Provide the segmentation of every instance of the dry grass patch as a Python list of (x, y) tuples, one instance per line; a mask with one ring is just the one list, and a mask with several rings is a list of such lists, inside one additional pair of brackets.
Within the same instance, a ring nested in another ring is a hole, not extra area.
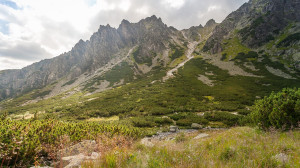
[[(176, 140), (160, 141), (153, 141), (154, 145), (153, 147), (147, 147), (136, 142), (133, 146), (115, 150), (101, 158), (102, 160), (102, 166), (107, 167), (173, 167), (177, 168), (196, 167), (226, 167), (230, 168), (251, 167), (255, 168), (260, 167), (300, 167), (299, 159), (300, 153), (300, 131), (279, 132), (275, 131), (265, 132), (257, 130), (253, 128), (245, 127), (239, 127), (226, 130), (204, 131), (199, 132), (206, 133), (210, 136), (199, 139), (192, 139), (198, 134), (185, 135), (185, 140), (176, 143)], [(94, 164), (93, 166), (98, 167), (100, 166)]]

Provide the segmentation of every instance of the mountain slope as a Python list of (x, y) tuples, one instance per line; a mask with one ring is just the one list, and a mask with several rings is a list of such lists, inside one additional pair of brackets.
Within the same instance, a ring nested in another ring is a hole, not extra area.
[[(300, 0), (251, 0), (248, 2), (241, 6), (238, 10), (231, 13), (221, 24), (217, 26), (212, 35), (207, 41), (203, 49), (206, 53), (208, 51), (213, 54), (221, 53), (233, 58), (240, 52), (247, 52), (251, 50), (260, 51), (265, 54), (270, 55), (270, 57), (276, 57), (287, 66), (299, 72), (299, 57), (300, 47), (299, 49), (300, 16), (299, 12), (300, 8)], [(236, 48), (230, 48), (230, 44), (236, 43)], [(234, 52), (226, 52), (230, 49), (234, 49)]]
[(272, 36), (276, 36), (282, 30), (292, 22), (300, 22), (300, 16), (299, 12), (300, 6), (300, 0), (250, 0), (249, 3), (246, 3), (240, 7), (237, 11), (232, 12), (220, 25), (216, 27), (213, 34), (206, 43), (204, 51), (210, 50), (212, 53), (216, 53), (220, 50), (222, 50), (221, 41), (229, 34), (233, 33), (234, 30), (241, 30), (237, 33), (242, 36), (240, 37), (243, 39), (243, 43), (250, 47), (258, 47), (272, 39), (271, 35)]
[(178, 30), (168, 27), (159, 19), (154, 16), (142, 20), (138, 23), (134, 24), (124, 20), (121, 24), (118, 29), (113, 28), (108, 25), (106, 26), (100, 26), (99, 30), (91, 36), (90, 40), (85, 42), (81, 39), (70, 51), (52, 59), (44, 60), (19, 70), (2, 71), (0, 74), (0, 99), (4, 99), (16, 95), (27, 92), (33, 89), (40, 88), (64, 78), (68, 78), (68, 80), (73, 80), (77, 77), (86, 72), (89, 74), (93, 73), (97, 70), (105, 65), (114, 58), (119, 57), (125, 57), (129, 49), (137, 45), (138, 45), (138, 48), (135, 60), (141, 64), (146, 62), (151, 64), (152, 57), (156, 54), (159, 54), (168, 47), (169, 41), (173, 38), (182, 38)]
[[(144, 19), (137, 23), (133, 23), (123, 20), (118, 29), (107, 26), (100, 26), (98, 32), (94, 33), (90, 40), (85, 42), (81, 40), (71, 51), (53, 59), (43, 61), (21, 70), (2, 71), (0, 78), (2, 98), (8, 98), (17, 93), (21, 95), (0, 102), (1, 112), (10, 114), (12, 118), (22, 118), (27, 113), (31, 114), (38, 112), (44, 117), (58, 117), (66, 119), (87, 119), (93, 117), (103, 117), (117, 115), (124, 117), (129, 117), (155, 115), (175, 115), (179, 113), (186, 116), (186, 112), (205, 112), (220, 111), (229, 115), (248, 114), (249, 108), (255, 101), (267, 95), (271, 92), (280, 90), (284, 87), (300, 87), (300, 79), (298, 66), (299, 62), (299, 40), (297, 34), (299, 30), (299, 23), (297, 11), (298, 1), (286, 1), (256, 0), (245, 4), (239, 9), (228, 16), (220, 25), (213, 20), (208, 21), (205, 26), (199, 25), (180, 31), (165, 25), (160, 19), (155, 16)], [(278, 18), (277, 11), (286, 11), (290, 9), (278, 22), (279, 26), (272, 22), (266, 23), (266, 19)], [(271, 34), (274, 38), (268, 41), (264, 40)], [(64, 65), (64, 60), (74, 60)], [(274, 29), (279, 29), (275, 32), (265, 32)], [(23, 77), (12, 75), (23, 73)], [(32, 91), (24, 90), (28, 86)], [(57, 65), (53, 62), (58, 62), (63, 65)], [(33, 70), (25, 72), (28, 68)], [(25, 81), (25, 77), (30, 79)]]

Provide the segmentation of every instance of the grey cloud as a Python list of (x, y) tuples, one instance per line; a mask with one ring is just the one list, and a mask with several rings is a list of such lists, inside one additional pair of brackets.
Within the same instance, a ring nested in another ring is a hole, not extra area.
[[(248, 0), (186, 0), (184, 4), (181, 8), (177, 9), (162, 3), (164, 1), (150, 0), (145, 1), (137, 0), (131, 0), (131, 4), (130, 9), (126, 12), (117, 9), (109, 11), (103, 11), (99, 12), (97, 16), (92, 20), (91, 25), (91, 30), (97, 30), (99, 24), (106, 24), (108, 23), (116, 28), (121, 21), (121, 20), (125, 18), (131, 22), (135, 22), (147, 16), (139, 14), (135, 10), (146, 6), (149, 8), (149, 12), (148, 16), (155, 14), (156, 16), (161, 17), (164, 22), (169, 26), (173, 26), (178, 29), (183, 29), (202, 24), (203, 25), (210, 19), (214, 18), (217, 22), (221, 22), (225, 17), (244, 3)], [(208, 6), (216, 6), (221, 7), (212, 11), (208, 11)], [(111, 0), (108, 2), (118, 4), (121, 0)], [(199, 18), (199, 14), (203, 14), (203, 18)]]
[(42, 33), (41, 43), (48, 46), (48, 47), (56, 49), (62, 46), (68, 46), (67, 48), (73, 47), (67, 45), (74, 45), (71, 43), (75, 41), (78, 42), (82, 35), (69, 23), (67, 22), (55, 22), (44, 18), (44, 20), (41, 25), (47, 29), (47, 31)]
[(27, 61), (35, 61), (51, 57), (51, 55), (44, 50), (39, 44), (33, 43), (24, 42), (13, 46), (9, 46), (5, 47), (6, 46), (1, 46), (0, 51), (0, 57), (11, 58)]
[[(136, 22), (148, 16), (155, 15), (162, 18), (163, 22), (169, 26), (173, 26), (178, 29), (182, 29), (201, 24), (204, 25), (208, 20), (212, 18), (219, 22), (220, 22), (230, 13), (249, 0), (186, 0), (183, 6), (177, 9), (163, 3), (164, 0), (131, 0), (131, 5), (128, 11), (124, 11), (118, 8), (113, 10), (101, 11), (93, 18), (86, 18), (90, 19), (89, 24), (89, 29), (86, 34), (81, 34), (73, 26), (66, 22), (58, 23), (57, 21), (47, 20), (47, 18), (41, 18), (43, 27), (47, 30), (41, 34), (40, 44), (31, 42), (27, 42), (24, 40), (20, 42), (16, 45), (11, 47), (7, 43), (0, 40), (0, 57), (12, 58), (21, 60), (32, 61), (37, 61), (54, 56), (46, 52), (40, 45), (43, 45), (54, 50), (58, 50), (61, 48), (70, 48), (80, 39), (87, 40), (94, 32), (98, 30), (99, 26), (109, 24), (114, 27), (118, 27), (122, 19), (126, 19), (132, 22)], [(27, 20), (20, 20), (20, 19), (8, 14), (8, 11), (0, 11), (0, 14), (6, 14), (9, 21), (13, 23), (18, 23), (18, 25), (24, 25)], [(148, 14), (139, 14), (135, 11), (144, 7), (148, 7)], [(105, 0), (110, 3), (120, 4), (122, 0)], [(219, 8), (209, 12), (208, 11), (209, 6), (219, 6)]]

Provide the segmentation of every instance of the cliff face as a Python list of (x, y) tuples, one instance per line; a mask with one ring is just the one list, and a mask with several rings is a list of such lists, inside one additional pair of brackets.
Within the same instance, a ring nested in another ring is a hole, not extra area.
[(252, 48), (257, 48), (273, 39), (275, 35), (276, 36), (286, 27), (292, 22), (300, 22), (300, 0), (251, 0), (248, 2), (241, 6), (238, 10), (233, 12), (229, 15), (226, 18), (221, 24), (217, 26), (212, 35), (207, 41), (202, 51), (209, 51), (214, 54), (223, 51), (221, 43), (224, 38), (232, 33), (236, 30), (238, 30), (238, 34), (242, 41), (242, 43)]
[(164, 24), (161, 19), (154, 16), (144, 19), (137, 23), (131, 23), (125, 20), (123, 20), (118, 29), (113, 28), (108, 25), (106, 26), (102, 26), (91, 36), (90, 40), (86, 41), (80, 40), (70, 51), (52, 59), (44, 60), (19, 70), (6, 70), (0, 72), (0, 100), (9, 97), (35, 89), (43, 87), (60, 79), (68, 75), (73, 79), (86, 72), (90, 73), (94, 71), (108, 63), (116, 53), (118, 53), (121, 49), (128, 48), (135, 46), (139, 46), (139, 52), (137, 56), (139, 63), (144, 63), (147, 59), (151, 58), (155, 55), (152, 53), (159, 53), (168, 47), (168, 42), (171, 38), (171, 36), (176, 36), (179, 31)]
[[(62, 54), (52, 59), (44, 60), (19, 70), (6, 70), (0, 72), (0, 100), (19, 95), (35, 89), (42, 88), (56, 82), (66, 79), (70, 81), (77, 79), (82, 75), (91, 76), (100, 69), (108, 69), (112, 68), (108, 64), (112, 65), (122, 62), (126, 56), (130, 65), (135, 74), (141, 74), (149, 72), (153, 67), (162, 65), (165, 66), (172, 65), (181, 61), (179, 58), (186, 54), (189, 42), (201, 41), (197, 49), (197, 53), (200, 54), (200, 50), (214, 54), (223, 52), (225, 47), (232, 46), (232, 44), (225, 44), (224, 40), (236, 39), (237, 46), (242, 46), (248, 50), (262, 51), (261, 55), (267, 55), (276, 56), (282, 62), (287, 62), (287, 67), (292, 67), (300, 71), (300, 0), (251, 0), (235, 11), (228, 15), (222, 23), (218, 24), (213, 20), (209, 20), (204, 27), (202, 25), (196, 26), (180, 31), (163, 23), (161, 19), (154, 16), (143, 19), (137, 23), (131, 23), (127, 20), (123, 20), (117, 29), (108, 25), (99, 27), (98, 31), (93, 34), (89, 40), (85, 41), (81, 40), (68, 52)], [(233, 59), (237, 55), (231, 55)]]

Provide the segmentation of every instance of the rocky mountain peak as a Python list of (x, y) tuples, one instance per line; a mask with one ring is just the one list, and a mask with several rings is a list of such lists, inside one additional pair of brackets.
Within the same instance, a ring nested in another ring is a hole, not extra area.
[(121, 22), (121, 23), (118, 28), (117, 30), (121, 32), (127, 31), (127, 30), (132, 28), (133, 24), (131, 23), (127, 20), (123, 19)]
[(268, 42), (278, 35), (278, 33), (284, 29), (290, 22), (300, 21), (300, 12), (298, 12), (300, 9), (300, 0), (250, 0), (249, 2), (244, 4), (237, 10), (228, 15), (224, 21), (219, 25), (215, 29), (213, 34), (207, 41), (204, 47), (203, 46), (203, 51), (209, 51), (214, 54), (223, 51), (222, 42), (225, 37), (233, 33), (237, 29), (237, 34), (240, 38), (241, 42), (245, 45), (252, 48), (256, 48)]
[(164, 26), (164, 23), (163, 23), (161, 18), (158, 18), (154, 15), (150, 16), (152, 17), (148, 17), (144, 19), (143, 19), (138, 23), (144, 23), (144, 24), (148, 23), (152, 23), (163, 24)]
[(159, 17), (158, 19), (156, 15), (152, 15), (151, 17), (148, 17), (144, 20), (148, 21), (152, 21), (161, 20)]
[[(117, 29), (110, 26), (109, 24), (100, 26), (97, 32), (92, 35), (88, 41), (79, 40), (72, 50), (52, 59), (42, 61), (31, 65), (21, 70), (7, 71), (0, 71), (0, 100), (24, 93), (37, 88), (41, 88), (61, 79), (66, 78), (73, 80), (84, 74), (90, 74), (103, 67), (116, 58), (122, 58), (126, 56), (128, 49), (132, 49), (132, 55), (134, 55), (134, 63), (141, 65), (143, 70), (156, 66), (158, 62), (156, 58), (166, 55), (165, 63), (169, 60), (168, 55), (164, 53), (170, 46), (170, 44), (185, 44), (186, 38), (190, 41), (198, 41), (205, 36), (206, 43), (202, 51), (209, 51), (213, 53), (221, 52), (224, 44), (223, 40), (234, 33), (245, 46), (252, 47), (256, 44), (260, 46), (266, 43), (267, 38), (273, 38), (291, 22), (300, 20), (300, 15), (298, 11), (300, 10), (300, 0), (250, 0), (249, 3), (245, 3), (236, 11), (231, 13), (221, 24), (217, 24), (212, 18), (206, 23), (204, 28), (202, 25), (196, 26), (180, 31), (163, 23), (161, 18), (154, 16), (148, 17), (136, 23), (131, 23), (127, 20), (123, 20)], [(298, 58), (298, 54), (293, 57)]]
[(99, 32), (103, 31), (104, 30), (114, 29), (108, 24), (106, 25), (100, 25), (98, 31)]
[[(204, 27), (209, 27), (216, 24), (216, 23), (214, 19), (210, 19), (209, 22), (208, 20)], [(201, 24), (200, 26), (202, 26)]]
[(84, 42), (81, 38), (75, 45), (73, 48), (81, 47), (86, 45), (85, 40)]
[(128, 20), (124, 19), (121, 21), (120, 27), (122, 25), (129, 25), (130, 23)]

